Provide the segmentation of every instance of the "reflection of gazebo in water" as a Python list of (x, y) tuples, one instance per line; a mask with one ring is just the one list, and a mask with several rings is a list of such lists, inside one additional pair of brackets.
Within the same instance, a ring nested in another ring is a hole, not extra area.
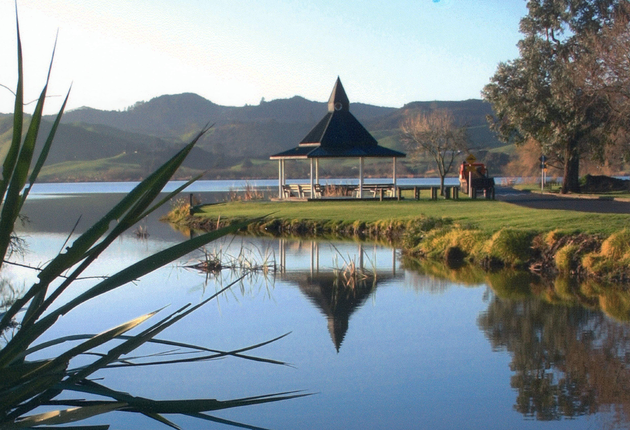
[(337, 351), (338, 352), (348, 329), (350, 317), (355, 310), (361, 307), (370, 295), (376, 288), (376, 277), (371, 273), (352, 286), (348, 285), (340, 274), (328, 272), (315, 274), (305, 273), (293, 273), (283, 275), (283, 279), (297, 283), (301, 292), (307, 296), (310, 300), (327, 318), (329, 333)]
[(359, 158), (359, 185), (357, 191), (357, 197), (362, 198), (364, 189), (364, 158), (393, 158), (393, 182), (390, 186), (393, 196), (396, 190), (396, 158), (407, 156), (403, 153), (380, 146), (377, 141), (360, 123), (350, 112), (349, 108), (350, 102), (338, 77), (328, 103), (328, 112), (324, 117), (295, 148), (270, 156), (270, 159), (277, 159), (279, 163), (279, 198), (290, 197), (292, 192), (296, 190), (286, 185), (285, 170), (285, 160), (290, 159), (310, 159), (310, 184), (298, 188), (296, 197), (304, 197), (302, 191), (312, 197), (321, 197), (321, 190), (319, 186), (319, 160), (335, 158)]
[(327, 319), (329, 333), (338, 353), (347, 332), (351, 315), (360, 308), (376, 289), (378, 283), (384, 283), (403, 275), (396, 272), (396, 257), (395, 250), (392, 250), (392, 265), (390, 274), (387, 270), (378, 270), (378, 274), (374, 271), (364, 269), (364, 252), (362, 243), (358, 247), (358, 262), (335, 270), (327, 269), (320, 271), (319, 258), (320, 248), (317, 242), (310, 242), (310, 270), (286, 271), (286, 259), (285, 240), (280, 239), (279, 250), (280, 256), (281, 280), (296, 284), (300, 290)]

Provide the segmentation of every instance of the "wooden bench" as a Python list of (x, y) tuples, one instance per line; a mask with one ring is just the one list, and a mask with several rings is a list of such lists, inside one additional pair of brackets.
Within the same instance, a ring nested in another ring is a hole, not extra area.
[(321, 198), (321, 190), (318, 184), (313, 187), (309, 184), (289, 184), (283, 186), (283, 192), (285, 198), (298, 198), (302, 199), (307, 198)]
[[(433, 200), (437, 200), (439, 194), (440, 186), (434, 186), (418, 185), (416, 186), (399, 186), (397, 196), (399, 200), (402, 198), (402, 191), (407, 190), (413, 190), (415, 199), (418, 200), (420, 199), (420, 195), (422, 190), (426, 190), (430, 191), (430, 198)], [(459, 191), (460, 187), (457, 185), (445, 185), (444, 190), (444, 197), (447, 199), (459, 199)]]
[[(378, 185), (370, 184), (363, 186), (363, 190), (371, 193), (373, 198), (377, 197), (382, 201), (384, 197), (395, 197), (394, 185), (392, 184)], [(358, 188), (356, 191), (358, 192)]]

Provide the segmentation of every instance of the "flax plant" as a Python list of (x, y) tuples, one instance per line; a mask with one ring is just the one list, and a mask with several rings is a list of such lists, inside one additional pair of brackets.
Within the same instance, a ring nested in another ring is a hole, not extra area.
[[(90, 289), (61, 304), (58, 299), (102, 253), (112, 242), (158, 207), (168, 201), (189, 183), (156, 202), (163, 188), (203, 134), (207, 131), (207, 126), (188, 144), (136, 187), (105, 215), (42, 268), (35, 283), (0, 309), (0, 334), (5, 335), (6, 342), (0, 350), (0, 428), (50, 428), (115, 411), (142, 414), (172, 428), (179, 427), (167, 418), (166, 414), (182, 414), (206, 420), (248, 428), (255, 428), (207, 415), (209, 411), (281, 400), (304, 395), (296, 392), (279, 393), (222, 401), (211, 399), (154, 401), (111, 389), (94, 379), (95, 372), (109, 368), (201, 361), (228, 356), (274, 364), (285, 364), (278, 361), (252, 356), (247, 352), (282, 337), (234, 351), (223, 351), (156, 338), (162, 331), (201, 307), (217, 296), (220, 292), (193, 306), (189, 304), (158, 319), (159, 309), (98, 334), (83, 333), (50, 339), (57, 320), (85, 303), (137, 279), (227, 234), (235, 232), (248, 224), (243, 222), (202, 235), (159, 252), (95, 283)], [(48, 155), (68, 98), (66, 97), (38, 157), (34, 156), (52, 65), (27, 129), (24, 133), (24, 75), (22, 67), (22, 50), (18, 24), (17, 31), (18, 80), (16, 88), (12, 143), (4, 161), (0, 183), (0, 268), (7, 262), (14, 237), (14, 226), (24, 203)], [(128, 355), (147, 342), (189, 354), (185, 358), (156, 355), (141, 357)], [(109, 426), (78, 426), (74, 429), (105, 429)], [(40, 356), (53, 349), (46, 359), (31, 359), (34, 353)], [(159, 320), (150, 325), (146, 322), (152, 318)], [(48, 341), (40, 340), (46, 333)]]

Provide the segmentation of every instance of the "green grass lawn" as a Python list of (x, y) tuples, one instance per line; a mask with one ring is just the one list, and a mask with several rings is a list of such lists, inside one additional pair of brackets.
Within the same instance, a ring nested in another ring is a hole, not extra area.
[(565, 232), (603, 233), (608, 234), (630, 227), (630, 214), (601, 214), (571, 211), (530, 209), (499, 201), (471, 200), (466, 198), (455, 201), (451, 200), (432, 200), (374, 201), (349, 201), (279, 202), (259, 201), (222, 203), (203, 207), (202, 214), (214, 218), (250, 218), (268, 215), (279, 219), (358, 221), (372, 222), (380, 220), (396, 219), (405, 220), (423, 216), (440, 218), (447, 217), (462, 225), (473, 226), (490, 233), (505, 227), (511, 227), (542, 232), (558, 229)]

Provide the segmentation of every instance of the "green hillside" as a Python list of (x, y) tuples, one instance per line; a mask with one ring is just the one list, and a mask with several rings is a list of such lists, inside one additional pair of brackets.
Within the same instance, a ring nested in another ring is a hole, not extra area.
[[(215, 125), (198, 143), (195, 154), (188, 158), (178, 177), (184, 177), (207, 171), (207, 178), (263, 178), (277, 176), (277, 163), (269, 161), (269, 155), (292, 148), (314, 127), (327, 111), (327, 103), (310, 101), (298, 96), (288, 99), (265, 101), (256, 106), (229, 107), (217, 105), (195, 94), (187, 93), (175, 95), (164, 95), (145, 102), (140, 102), (123, 111), (104, 111), (88, 108), (83, 108), (68, 112), (64, 116), (52, 151), (41, 179), (52, 181), (73, 180), (119, 180), (138, 179), (192, 138), (207, 123)], [(492, 164), (494, 172), (509, 161), (509, 156), (487, 126), (486, 116), (491, 113), (490, 105), (479, 100), (412, 102), (399, 109), (355, 103), (351, 103), (351, 112), (375, 137), (382, 146), (406, 152), (399, 138), (400, 123), (406, 115), (438, 109), (451, 109), (458, 124), (467, 126), (471, 140), (471, 148), (479, 160)], [(408, 158), (399, 163), (399, 175), (435, 175), (431, 160), (412, 160)], [(357, 167), (353, 160), (338, 160), (333, 163), (323, 163), (323, 176), (349, 176)], [(10, 138), (11, 122), (9, 115), (0, 115), (0, 155), (7, 149)], [(367, 175), (391, 175), (390, 166), (369, 162), (365, 166)], [(305, 177), (308, 173), (308, 164), (296, 162), (292, 167), (294, 175)]]

